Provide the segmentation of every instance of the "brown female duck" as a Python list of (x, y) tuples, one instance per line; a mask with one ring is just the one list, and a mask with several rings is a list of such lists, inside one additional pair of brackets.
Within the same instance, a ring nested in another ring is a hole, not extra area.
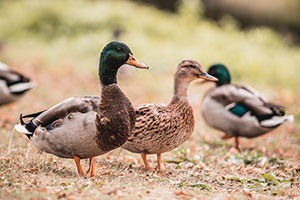
[(143, 104), (135, 107), (136, 119), (135, 128), (132, 135), (122, 147), (123, 148), (134, 153), (141, 153), (146, 169), (152, 171), (146, 159), (146, 154), (157, 154), (157, 161), (158, 159), (157, 169), (161, 170), (161, 154), (165, 152), (173, 150), (187, 140), (193, 132), (195, 123), (194, 121), (193, 110), (189, 102), (187, 95), (187, 91), (189, 83), (194, 80), (200, 78), (212, 81), (217, 81), (217, 79), (203, 71), (202, 66), (196, 60), (183, 60), (176, 69), (174, 75), (174, 86), (173, 95), (170, 101), (167, 105), (163, 104)]

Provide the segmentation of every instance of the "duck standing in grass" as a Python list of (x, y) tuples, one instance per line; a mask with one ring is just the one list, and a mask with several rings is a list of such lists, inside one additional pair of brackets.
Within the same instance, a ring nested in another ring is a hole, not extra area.
[(1, 62), (0, 63), (0, 106), (14, 102), (18, 100), (24, 94), (29, 90), (33, 88), (35, 84), (28, 78), (17, 72), (10, 70), (9, 66)]
[(228, 69), (223, 64), (217, 64), (210, 67), (208, 73), (218, 78), (219, 80), (214, 88), (210, 89), (205, 95), (202, 104), (202, 113), (204, 118), (208, 125), (225, 133), (223, 139), (227, 139), (233, 137), (235, 138), (235, 148), (240, 151), (239, 146), (238, 137), (253, 138), (264, 134), (276, 128), (286, 121), (293, 121), (293, 115), (285, 115), (284, 107), (270, 103), (267, 98), (262, 95), (251, 87), (230, 83), (231, 79)]
[[(38, 149), (55, 155), (64, 158), (74, 158), (77, 167), (78, 173), (83, 176), (84, 174), (80, 164), (80, 159), (90, 158), (89, 170), (87, 172), (89, 177), (93, 176), (97, 176), (94, 171), (94, 157), (108, 152), (123, 145), (131, 134), (135, 123), (135, 113), (132, 104), (118, 86), (116, 77), (118, 69), (124, 64), (126, 64), (140, 68), (148, 69), (148, 66), (138, 61), (133, 55), (128, 46), (123, 43), (117, 42), (111, 42), (104, 47), (100, 56), (99, 71), (99, 75), (101, 86), (101, 97), (72, 97), (44, 111), (26, 116), (20, 116), (21, 123), (15, 126), (16, 130), (25, 134)], [(26, 124), (22, 119), (32, 117)]]
[(193, 131), (195, 123), (194, 122), (193, 110), (189, 102), (187, 95), (187, 91), (189, 83), (194, 80), (200, 78), (212, 81), (217, 81), (217, 79), (203, 71), (202, 67), (196, 60), (183, 60), (176, 69), (174, 75), (174, 86), (173, 95), (170, 101), (167, 105), (163, 104), (143, 104), (135, 107), (136, 119), (135, 128), (132, 135), (122, 147), (127, 150), (134, 153), (141, 153), (141, 155), (147, 170), (152, 171), (147, 161), (146, 156), (148, 154), (157, 154), (157, 169), (161, 170), (161, 154), (174, 149), (179, 146), (189, 138)]

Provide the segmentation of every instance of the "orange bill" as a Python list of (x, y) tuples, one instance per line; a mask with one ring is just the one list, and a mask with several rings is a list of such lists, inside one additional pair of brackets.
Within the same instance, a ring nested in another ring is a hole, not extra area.
[(149, 67), (145, 64), (139, 61), (131, 54), (129, 54), (129, 57), (126, 63), (126, 64), (139, 68), (145, 69), (149, 69)]

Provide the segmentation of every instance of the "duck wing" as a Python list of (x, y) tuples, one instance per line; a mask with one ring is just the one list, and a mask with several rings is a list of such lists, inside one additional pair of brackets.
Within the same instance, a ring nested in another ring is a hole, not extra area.
[[(30, 138), (38, 126), (44, 127), (48, 130), (55, 128), (55, 122), (60, 119), (64, 119), (67, 116), (72, 113), (86, 113), (92, 111), (96, 112), (98, 108), (100, 101), (100, 97), (95, 96), (93, 97), (72, 97), (65, 100), (46, 110), (24, 116), (20, 115), (20, 124), (16, 125), (15, 127), (18, 131), (26, 134)], [(32, 118), (28, 122), (24, 122), (24, 118)]]
[(253, 88), (248, 86), (238, 85), (231, 85), (226, 94), (224, 92), (224, 98), (227, 102), (225, 108), (232, 113), (240, 117), (245, 116), (243, 115), (250, 111), (250, 115), (256, 117), (260, 125), (265, 127), (272, 128), (276, 127), (281, 124), (285, 121), (292, 121), (290, 116), (285, 116), (285, 107), (271, 103), (270, 103), (268, 99)]
[(10, 92), (11, 93), (15, 95), (23, 94), (25, 92), (33, 88), (35, 85), (30, 79), (17, 72), (13, 71), (8, 69), (0, 68), (0, 80), (4, 81), (6, 84), (6, 86)]
[(157, 151), (164, 150), (168, 141), (173, 136), (169, 135), (178, 129), (176, 121), (177, 116), (172, 114), (172, 113), (165, 104), (143, 104), (135, 107), (136, 119), (135, 128), (131, 137), (129, 137), (127, 142), (121, 147), (132, 152), (137, 153), (142, 153), (140, 152), (149, 153), (156, 153)]

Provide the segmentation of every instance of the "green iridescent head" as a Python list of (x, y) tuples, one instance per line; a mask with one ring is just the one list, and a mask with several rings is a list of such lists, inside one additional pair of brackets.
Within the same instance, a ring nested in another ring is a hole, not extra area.
[(123, 65), (126, 64), (139, 68), (148, 69), (148, 66), (138, 61), (133, 55), (133, 54), (130, 49), (126, 44), (119, 42), (111, 42), (105, 46), (102, 51), (100, 56), (99, 69), (99, 75), (101, 84), (106, 85), (117, 83), (117, 79), (116, 77), (118, 69)]
[(213, 76), (219, 79), (218, 80), (216, 83), (218, 87), (219, 86), (226, 84), (229, 84), (231, 82), (231, 78), (230, 74), (228, 70), (225, 65), (220, 64), (216, 64), (214, 65), (213, 65), (209, 68), (208, 73)]

